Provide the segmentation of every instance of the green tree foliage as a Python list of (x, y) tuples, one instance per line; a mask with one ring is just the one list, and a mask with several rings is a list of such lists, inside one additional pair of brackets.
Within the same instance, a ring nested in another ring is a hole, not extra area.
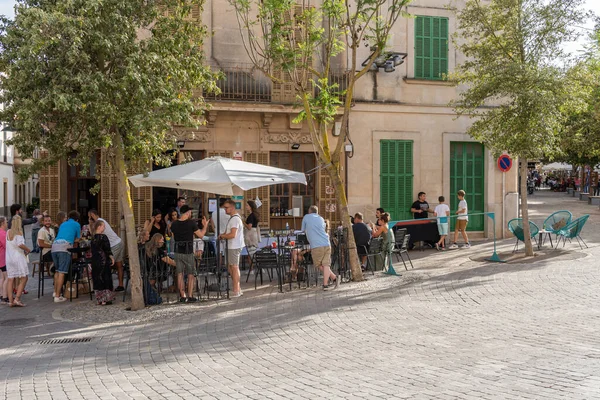
[(470, 116), (474, 120), (467, 133), (497, 154), (505, 151), (519, 158), (521, 169), (521, 207), (526, 240), (526, 252), (530, 257), (533, 253), (529, 232), (526, 182), (527, 184), (527, 158), (539, 158), (559, 146), (558, 134), (565, 122), (562, 110), (565, 104), (576, 100), (571, 91), (564, 67), (559, 66), (568, 56), (563, 49), (564, 42), (575, 40), (579, 35), (576, 26), (586, 18), (586, 13), (581, 10), (582, 0), (550, 0), (546, 1), (530, 0), (467, 0), (463, 8), (457, 10), (458, 23), (457, 44), (458, 50), (466, 56), (466, 61), (459, 66), (451, 78), (466, 88), (454, 104), (456, 114)]
[[(411, 0), (358, 0), (353, 2), (342, 0), (327, 0), (307, 6), (292, 0), (229, 0), (235, 9), (246, 51), (253, 64), (275, 82), (289, 81), (294, 85), (301, 111), (296, 122), (306, 121), (317, 153), (319, 164), (326, 169), (332, 181), (343, 225), (351, 231), (346, 192), (341, 177), (341, 163), (348, 137), (348, 123), (355, 83), (367, 72), (375, 60), (386, 55), (386, 45), (393, 27), (400, 17), (407, 16), (405, 9)], [(354, 280), (363, 280), (356, 252), (350, 250), (350, 264)], [(341, 115), (341, 134), (332, 144), (329, 135), (335, 118)], [(357, 49), (362, 45), (370, 47), (372, 52), (368, 60), (364, 65), (357, 60)], [(348, 63), (341, 72), (339, 57), (347, 55)], [(343, 75), (344, 86), (340, 86), (332, 77)], [(349, 235), (351, 249), (355, 247), (353, 236)]]
[(567, 104), (563, 111), (565, 115), (566, 122), (558, 138), (559, 144), (556, 149), (547, 155), (547, 159), (569, 163), (578, 166), (590, 165), (595, 166), (600, 164), (600, 31), (596, 30), (590, 37), (590, 42), (586, 54), (569, 70), (568, 74), (571, 84), (571, 91), (576, 94), (580, 102)]
[(32, 166), (21, 171), (25, 176), (76, 151), (78, 156), (69, 162), (87, 167), (91, 154), (101, 148), (108, 152), (118, 173), (122, 209), (125, 215), (132, 279), (133, 309), (144, 307), (143, 302), (133, 219), (126, 168), (146, 168), (154, 162), (169, 164), (165, 151), (175, 148), (176, 139), (171, 131), (172, 124), (199, 125), (204, 105), (202, 99), (193, 96), (193, 90), (202, 87), (206, 90), (215, 89), (214, 79), (205, 63), (202, 46), (206, 31), (197, 18), (191, 18), (191, 10), (202, 5), (200, 0), (165, 0), (159, 1), (137, 0), (17, 0), (16, 15), (13, 21), (3, 18), (0, 24), (0, 89), (0, 101), (5, 105), (0, 118), (10, 123), (16, 132), (12, 143), (23, 158), (33, 158), (34, 148), (47, 149), (49, 158), (33, 160)]

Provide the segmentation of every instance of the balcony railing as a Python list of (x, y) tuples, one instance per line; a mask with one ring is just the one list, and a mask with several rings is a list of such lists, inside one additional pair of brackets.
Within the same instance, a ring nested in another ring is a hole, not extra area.
[[(203, 97), (208, 101), (227, 101), (282, 104), (292, 104), (297, 102), (293, 83), (288, 80), (281, 83), (274, 83), (263, 73), (249, 64), (237, 64), (239, 65), (224, 67), (215, 67), (216, 70), (220, 70), (223, 74), (223, 78), (217, 81), (217, 85), (220, 89), (221, 93), (217, 95), (213, 94), (207, 94)], [(347, 71), (336, 71), (330, 75), (330, 81), (338, 84), (340, 93), (347, 88), (348, 76)]]

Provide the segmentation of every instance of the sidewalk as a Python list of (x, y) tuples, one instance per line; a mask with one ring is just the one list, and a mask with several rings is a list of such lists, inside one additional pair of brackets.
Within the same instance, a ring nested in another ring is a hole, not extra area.
[[(531, 214), (536, 223), (556, 209), (569, 209), (576, 217), (586, 212), (591, 215), (582, 235), (590, 247), (582, 251), (576, 244), (567, 244), (564, 251), (545, 248), (532, 260), (515, 259), (508, 263), (490, 263), (479, 260), (491, 254), (492, 242), (475, 243), (470, 250), (411, 252), (415, 269), (405, 272), (401, 262), (394, 265), (401, 277), (378, 274), (361, 283), (345, 284), (333, 292), (311, 289), (280, 294), (272, 285), (257, 293), (228, 301), (155, 307), (139, 312), (126, 312), (121, 302), (111, 307), (91, 307), (89, 299), (56, 305), (48, 295), (37, 301), (30, 285), (25, 309), (0, 308), (0, 377), (5, 383), (0, 398), (46, 399), (66, 396), (70, 399), (149, 398), (327, 398), (486, 399), (590, 399), (600, 394), (600, 340), (596, 333), (600, 328), (600, 272), (596, 260), (600, 253), (600, 211), (562, 193), (536, 192), (531, 199)], [(84, 338), (90, 342), (42, 345), (45, 339)], [(513, 238), (498, 242), (501, 259), (512, 254)], [(95, 309), (110, 310), (101, 315)]]

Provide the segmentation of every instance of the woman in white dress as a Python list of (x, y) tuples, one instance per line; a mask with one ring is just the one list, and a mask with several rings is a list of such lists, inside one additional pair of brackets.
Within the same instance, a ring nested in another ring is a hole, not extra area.
[[(23, 307), (24, 305), (20, 300), (22, 293), (27, 282), (29, 270), (27, 256), (31, 251), (25, 244), (21, 216), (15, 215), (12, 220), (11, 229), (8, 231), (6, 239), (6, 264), (8, 279), (8, 291), (9, 305), (12, 307)], [(15, 298), (13, 299), (14, 278), (18, 278), (18, 285)]]

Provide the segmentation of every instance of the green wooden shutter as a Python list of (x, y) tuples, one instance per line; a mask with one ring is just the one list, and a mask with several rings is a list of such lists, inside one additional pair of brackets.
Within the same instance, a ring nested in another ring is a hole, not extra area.
[[(484, 182), (484, 145), (474, 142), (451, 142), (450, 147), (450, 206), (452, 214), (456, 211), (458, 206), (458, 201), (456, 193), (461, 189), (465, 191), (469, 214), (474, 213), (480, 213), (484, 212), (485, 203), (484, 192), (485, 187)], [(484, 230), (484, 216), (470, 216), (467, 231), (480, 231)], [(456, 219), (452, 218), (452, 228)]]
[(415, 78), (428, 79), (445, 79), (444, 75), (448, 73), (448, 19), (440, 17), (417, 16), (415, 23)]
[(412, 203), (413, 181), (413, 142), (400, 140), (380, 140), (380, 206), (390, 213), (392, 220), (400, 220), (411, 219), (410, 207)]

